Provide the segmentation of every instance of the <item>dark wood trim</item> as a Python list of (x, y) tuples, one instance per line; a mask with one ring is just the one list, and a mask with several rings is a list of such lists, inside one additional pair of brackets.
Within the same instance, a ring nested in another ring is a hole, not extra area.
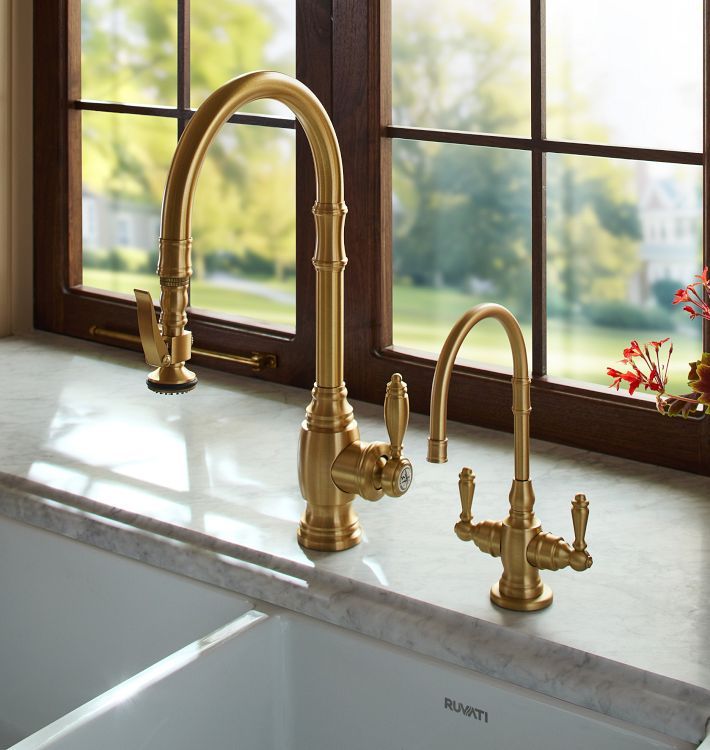
[[(190, 108), (182, 109), (164, 106), (151, 106), (135, 104), (118, 103), (80, 99), (71, 101), (70, 107), (80, 110), (102, 112), (181, 119), (187, 122), (197, 110)], [(295, 129), (295, 119), (270, 115), (250, 114), (234, 114), (226, 121), (230, 123), (288, 129)]]
[(531, 150), (533, 146), (532, 138), (524, 137), (450, 130), (441, 130), (408, 126), (389, 125), (383, 128), (383, 136), (392, 139), (398, 138), (403, 139), (478, 146), (523, 150)]
[(495, 134), (398, 126), (390, 125), (384, 128), (384, 136), (391, 138), (395, 138), (457, 144), (532, 151), (538, 149), (548, 153), (553, 153), (669, 163), (701, 165), (703, 161), (703, 153), (695, 152), (642, 148), (557, 140), (549, 140), (545, 138), (511, 136)]
[(371, 95), (379, 92), (379, 97), (370, 117), (371, 147), (374, 161), (380, 161), (377, 170), (379, 177), (376, 183), (379, 191), (379, 235), (375, 249), (376, 257), (373, 264), (378, 296), (375, 303), (375, 316), (371, 346), (377, 352), (393, 344), (393, 273), (392, 250), (393, 235), (392, 212), (392, 139), (379, 137), (379, 133), (391, 124), (392, 110), (392, 57), (391, 53), (392, 21), (391, 2), (381, 2), (373, 8), (370, 18), (370, 56), (379, 62), (371, 67)]
[[(532, 328), (532, 376), (544, 376), (547, 371), (547, 278), (546, 171), (546, 155), (540, 148), (534, 148), (531, 157), (531, 254), (532, 272), (531, 276)], [(530, 0), (531, 28), (531, 134), (534, 143), (541, 143), (546, 135), (546, 129), (545, 0)]]
[(696, 165), (702, 164), (703, 154), (696, 152), (631, 147), (600, 144), (553, 140), (543, 139), (541, 146), (545, 152), (563, 154), (601, 157), (615, 159)]
[(380, 213), (384, 200), (381, 178), (382, 163), (380, 129), (382, 120), (379, 87), (381, 81), (380, 12), (382, 3), (378, 0), (333, 0), (333, 49), (339, 52), (333, 59), (333, 79), (338, 82), (333, 94), (333, 121), (342, 148), (345, 183), (345, 200), (348, 206), (348, 215), (345, 225), (345, 239), (348, 262), (344, 276), (345, 310), (344, 344), (345, 378), (351, 395), (382, 401), (386, 380), (379, 385), (380, 397), (372, 395), (368, 373), (368, 361), (378, 342), (388, 337), (389, 323), (383, 323), (383, 309), (388, 306), (389, 293), (384, 289), (390, 276), (389, 268), (385, 269), (386, 251), (382, 252), (380, 245), (383, 231), (387, 230)]
[[(296, 125), (296, 333), (289, 359), (298, 359), (288, 364), (298, 372), (290, 384), (311, 388), (314, 380), (315, 366), (315, 273), (312, 262), (315, 245), (315, 227), (312, 209), (316, 192), (314, 167), (311, 152), (305, 134), (300, 125)], [(332, 117), (333, 101), (332, 62), (332, 0), (298, 0), (296, 17), (296, 77), (312, 90)]]
[(68, 26), (71, 7), (76, 0), (34, 0), (33, 103), (34, 112), (33, 159), (34, 181), (33, 193), (34, 213), (34, 263), (35, 271), (34, 314), (37, 327), (62, 333), (64, 326), (64, 310), (62, 302), (62, 288), (68, 272), (69, 213), (68, 208), (68, 127), (66, 103), (69, 99), (69, 79)]
[(182, 117), (188, 117), (192, 115), (192, 112), (182, 111), (176, 107), (133, 104), (81, 99), (79, 98), (69, 102), (70, 109), (75, 109), (85, 111), (91, 111), (144, 116), (159, 117), (175, 119)]
[[(191, 71), (190, 64), (190, 0), (177, 0), (177, 108), (181, 115), (190, 107)], [(177, 134), (179, 139), (185, 127), (187, 120), (183, 115), (177, 121)]]
[[(68, 287), (81, 283), (83, 278), (83, 268), (81, 252), (82, 236), (82, 126), (81, 112), (74, 110), (68, 110), (65, 115), (67, 123), (67, 182), (68, 239), (65, 282)], [(81, 13), (80, 2), (73, 0), (68, 6), (67, 41), (67, 92), (70, 100), (81, 97)]]

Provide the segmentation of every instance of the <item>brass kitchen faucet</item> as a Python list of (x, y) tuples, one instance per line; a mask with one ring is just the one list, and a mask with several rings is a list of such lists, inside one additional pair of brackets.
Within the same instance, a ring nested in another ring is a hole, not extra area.
[(148, 388), (160, 393), (179, 393), (194, 389), (198, 379), (185, 365), (192, 355), (192, 334), (186, 330), (189, 280), (191, 275), (191, 222), (193, 201), (199, 174), (210, 144), (233, 113), (256, 99), (274, 99), (290, 107), (303, 127), (311, 148), (316, 176), (316, 200), (313, 208), (316, 230), (316, 244), (313, 262), (316, 274), (316, 379), (300, 434), (298, 467), (299, 485), (307, 505), (298, 530), (298, 543), (307, 548), (332, 551), (347, 549), (361, 541), (360, 521), (351, 506), (356, 494), (373, 501), (385, 495), (402, 496), (412, 483), (412, 463), (401, 454), (409, 413), (407, 389), (400, 375), (394, 374), (385, 391), (385, 421), (391, 442), (362, 443), (343, 379), (343, 274), (347, 261), (344, 246), (344, 222), (347, 209), (343, 199), (342, 161), (338, 143), (330, 118), (314, 94), (297, 80), (278, 73), (259, 71), (230, 80), (211, 94), (192, 117), (179, 142), (170, 167), (163, 199), (158, 270), (161, 288), (159, 323), (156, 319), (150, 293), (136, 289), (140, 336), (147, 363), (156, 368), (147, 378)]

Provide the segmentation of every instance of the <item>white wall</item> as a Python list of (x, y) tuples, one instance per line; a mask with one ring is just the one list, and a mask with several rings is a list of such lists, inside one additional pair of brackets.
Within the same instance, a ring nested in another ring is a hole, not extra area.
[(0, 336), (27, 331), (32, 327), (32, 46), (32, 3), (27, 0), (0, 0)]

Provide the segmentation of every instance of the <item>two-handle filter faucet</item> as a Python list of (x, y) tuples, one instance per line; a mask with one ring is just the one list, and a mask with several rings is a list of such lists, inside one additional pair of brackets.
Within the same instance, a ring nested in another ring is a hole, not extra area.
[(316, 246), (313, 261), (316, 274), (316, 380), (300, 433), (298, 471), (300, 488), (307, 505), (298, 530), (298, 543), (307, 548), (330, 551), (347, 549), (359, 543), (362, 533), (358, 518), (351, 506), (356, 495), (375, 501), (384, 495), (401, 496), (408, 490), (412, 479), (412, 464), (401, 454), (409, 413), (406, 385), (396, 373), (388, 384), (385, 399), (385, 420), (391, 443), (361, 441), (343, 379), (343, 274), (347, 261), (344, 246), (344, 221), (347, 210), (343, 197), (342, 161), (338, 143), (330, 118), (314, 94), (299, 81), (279, 73), (262, 71), (243, 75), (224, 84), (210, 95), (193, 116), (180, 139), (170, 167), (163, 199), (158, 270), (161, 288), (159, 323), (156, 319), (150, 294), (136, 289), (140, 336), (147, 362), (156, 368), (147, 378), (148, 388), (162, 394), (191, 391), (198, 379), (185, 365), (191, 356), (192, 334), (186, 330), (189, 280), (191, 275), (191, 224), (193, 200), (201, 168), (210, 144), (233, 113), (256, 99), (274, 99), (290, 107), (303, 127), (311, 149), (316, 175), (316, 200), (313, 208), (316, 230)]
[(459, 489), (462, 511), (453, 531), (462, 541), (472, 541), (483, 551), (502, 559), (503, 574), (490, 590), (491, 601), (504, 608), (522, 611), (534, 611), (550, 606), (553, 597), (551, 589), (543, 583), (539, 573), (540, 569), (555, 570), (569, 566), (580, 572), (592, 566), (592, 558), (586, 550), (585, 533), (588, 516), (588, 502), (583, 494), (577, 494), (571, 505), (575, 537), (574, 545), (569, 545), (560, 537), (544, 532), (533, 510), (535, 498), (529, 474), (529, 416), (531, 409), (527, 355), (524, 338), (518, 322), (511, 312), (501, 305), (487, 302), (468, 310), (454, 325), (444, 344), (436, 367), (431, 394), (430, 429), (427, 460), (434, 463), (447, 462), (446, 415), (449, 385), (456, 357), (465, 338), (477, 323), (488, 317), (499, 321), (507, 333), (513, 356), (513, 375), (512, 379), (514, 427), (514, 477), (509, 496), (509, 515), (502, 521), (483, 521), (473, 524), (471, 512), (476, 477), (470, 468), (464, 467), (459, 476)]

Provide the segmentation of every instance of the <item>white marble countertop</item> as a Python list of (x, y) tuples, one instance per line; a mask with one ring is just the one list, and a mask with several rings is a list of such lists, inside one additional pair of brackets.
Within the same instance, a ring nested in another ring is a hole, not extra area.
[[(581, 575), (569, 570), (541, 573), (556, 595), (551, 609), (529, 615), (501, 610), (490, 604), (488, 590), (501, 574), (500, 562), (455, 539), (452, 528), (459, 515), (457, 475), (464, 463), (477, 472), (476, 518), (504, 518), (513, 465), (512, 436), (451, 422), (449, 426), (449, 464), (426, 464), (427, 418), (413, 414), (404, 446), (415, 467), (414, 487), (401, 500), (355, 501), (366, 534), (360, 546), (334, 555), (300, 549), (295, 531), (303, 507), (296, 476), (297, 439), (308, 396), (306, 391), (201, 369), (199, 388), (187, 396), (167, 398), (150, 393), (143, 384), (147, 369), (139, 355), (62, 337), (37, 334), (0, 340), (3, 363), (0, 403), (0, 512), (403, 645), (692, 742), (704, 738), (710, 711), (710, 479), (532, 440), (531, 474), (537, 495), (536, 510), (545, 530), (571, 538), (570, 502), (576, 492), (585, 492), (591, 503), (587, 539), (595, 566)], [(380, 407), (352, 400), (364, 440), (385, 439)]]

